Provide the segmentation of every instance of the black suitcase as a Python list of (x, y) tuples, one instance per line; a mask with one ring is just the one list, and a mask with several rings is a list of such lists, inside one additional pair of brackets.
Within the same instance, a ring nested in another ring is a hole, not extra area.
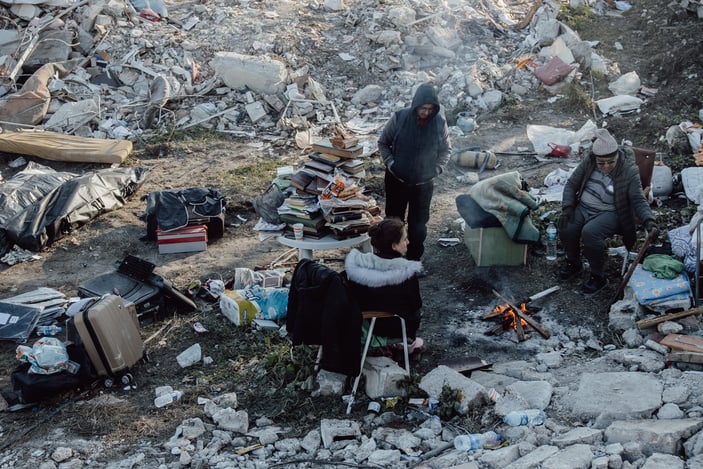
[(78, 288), (78, 295), (84, 298), (93, 297), (100, 297), (106, 294), (114, 294), (135, 305), (138, 319), (142, 323), (150, 322), (159, 318), (159, 314), (164, 308), (164, 300), (160, 285), (152, 283), (154, 264), (128, 254), (118, 265), (116, 270), (99, 275), (80, 284)]
[(73, 389), (87, 386), (97, 380), (88, 355), (82, 346), (69, 343), (66, 347), (70, 359), (80, 365), (77, 373), (73, 374), (66, 371), (47, 375), (28, 373), (30, 363), (21, 363), (11, 374), (11, 381), (17, 397), (21, 403), (32, 403), (47, 400)]

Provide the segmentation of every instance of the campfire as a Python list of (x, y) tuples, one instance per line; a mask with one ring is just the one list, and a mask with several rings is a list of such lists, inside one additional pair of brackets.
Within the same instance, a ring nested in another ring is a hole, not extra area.
[(508, 300), (494, 290), (493, 293), (506, 303), (504, 304), (499, 304), (490, 312), (483, 316), (483, 320), (497, 320), (498, 324), (485, 332), (486, 335), (498, 335), (508, 330), (515, 330), (517, 335), (518, 341), (522, 342), (528, 338), (527, 332), (531, 330), (536, 330), (543, 338), (549, 338), (550, 334), (532, 315), (537, 313), (541, 308), (528, 306), (529, 302), (545, 296), (559, 289), (557, 286), (534, 295), (518, 305)]

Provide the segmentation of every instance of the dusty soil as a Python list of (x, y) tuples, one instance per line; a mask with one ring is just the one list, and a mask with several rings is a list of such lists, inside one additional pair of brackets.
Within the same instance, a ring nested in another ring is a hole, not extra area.
[[(7, 297), (45, 285), (74, 296), (81, 281), (111, 269), (114, 262), (131, 253), (158, 265), (155, 271), (181, 289), (194, 279), (230, 279), (236, 267), (266, 267), (284, 257), (288, 249), (271, 240), (261, 242), (252, 228), (258, 220), (249, 201), (264, 190), (277, 165), (298, 163), (307, 158), (291, 144), (276, 149), (281, 158), (273, 159), (247, 142), (222, 136), (218, 139), (193, 139), (138, 145), (128, 164), (151, 168), (147, 181), (123, 209), (103, 216), (52, 245), (35, 262), (0, 267), (0, 296)], [(80, 394), (65, 394), (30, 411), (1, 414), (0, 425), (8, 444), (72, 436), (97, 439), (116, 454), (129, 452), (129, 446), (140, 441), (164, 442), (183, 418), (203, 415), (195, 398), (235, 391), (252, 421), (264, 415), (303, 434), (323, 417), (342, 417), (344, 408), (337, 398), (314, 398), (300, 388), (309, 371), (309, 366), (292, 366), (287, 342), (276, 335), (233, 326), (214, 305), (200, 302), (201, 310), (194, 314), (171, 313), (158, 322), (142, 327), (151, 359), (134, 370), (137, 389), (105, 388), (99, 385)], [(518, 301), (557, 284), (554, 275), (556, 266), (531, 249), (525, 267), (477, 267), (464, 245), (440, 247), (437, 238), (460, 236), (452, 222), (459, 217), (454, 199), (468, 188), (456, 178), (465, 170), (450, 166), (437, 183), (424, 262), (430, 274), (421, 283), (425, 306), (421, 334), (429, 344), (428, 350), (413, 362), (413, 372), (420, 377), (444, 360), (475, 356), (494, 362), (527, 358), (536, 351), (592, 337), (603, 343), (618, 343), (618, 337), (607, 329), (607, 312), (618, 283), (620, 260), (610, 261), (611, 285), (591, 299), (580, 294), (579, 282), (563, 285), (560, 291), (535, 304), (542, 308), (537, 317), (554, 335), (548, 342), (533, 331), (530, 339), (519, 344), (511, 331), (493, 338), (483, 334), (492, 324), (480, 318), (499, 302), (492, 289)], [(659, 89), (638, 114), (602, 118), (596, 109), (563, 99), (551, 105), (545, 92), (505, 104), (495, 112), (478, 115), (478, 127), (472, 136), (453, 140), (454, 147), (472, 143), (499, 152), (529, 146), (524, 127), (531, 123), (578, 129), (588, 117), (608, 126), (617, 138), (627, 138), (639, 146), (669, 152), (662, 137), (669, 126), (696, 118), (703, 94), (697, 61), (701, 54), (700, 19), (655, 0), (643, 0), (621, 18), (595, 16), (579, 18), (577, 26), (583, 40), (601, 40), (600, 52), (622, 73), (636, 69), (644, 85)], [(154, 242), (140, 241), (146, 227), (139, 218), (145, 207), (139, 197), (157, 189), (210, 185), (222, 191), (228, 199), (225, 237), (212, 242), (204, 253), (159, 255)], [(534, 157), (504, 156), (498, 169), (481, 175), (486, 178), (500, 171), (519, 170), (532, 187), (542, 186), (544, 176), (565, 161), (538, 162)], [(211, 366), (180, 369), (174, 356), (196, 341), (215, 362)], [(187, 391), (181, 405), (158, 411), (153, 407), (153, 387), (167, 384)], [(0, 344), (0, 389), (9, 390), (9, 375), (17, 364), (12, 342)], [(610, 95), (605, 77), (582, 76), (576, 85), (594, 99)], [(673, 199), (657, 210), (662, 225), (679, 226), (685, 201)], [(366, 184), (370, 193), (383, 203), (382, 168), (375, 163)], [(126, 398), (118, 407), (91, 404), (91, 399), (105, 392)], [(692, 164), (692, 159), (669, 154), (667, 161), (675, 171)], [(341, 271), (344, 252), (324, 252), (325, 261)], [(557, 207), (545, 205), (532, 215), (542, 229), (541, 214)], [(468, 428), (480, 426), (480, 414), (463, 422)], [(193, 323), (200, 322), (210, 331), (199, 335), (192, 328)], [(361, 417), (366, 407), (362, 401), (352, 416)], [(3, 165), (3, 176), (8, 180), (12, 171)], [(17, 156), (0, 155), (5, 164)], [(292, 270), (294, 258), (282, 264)], [(73, 171), (90, 169), (73, 165)]]

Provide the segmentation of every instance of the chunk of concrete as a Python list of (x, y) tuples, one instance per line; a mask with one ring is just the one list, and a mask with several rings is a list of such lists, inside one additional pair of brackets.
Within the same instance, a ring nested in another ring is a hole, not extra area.
[(689, 438), (703, 427), (703, 419), (697, 418), (696, 419), (638, 420), (614, 421), (605, 431), (605, 437), (608, 444), (619, 442), (624, 444), (628, 442), (638, 442), (643, 453), (648, 456), (656, 453), (679, 454), (684, 440)]
[[(656, 453), (658, 454), (654, 454), (647, 459), (641, 469), (684, 469), (684, 461), (678, 457), (673, 455)], [(690, 465), (687, 467), (696, 467)]]
[(268, 115), (263, 105), (260, 101), (255, 101), (255, 102), (245, 105), (245, 109), (248, 115), (252, 122), (252, 123), (256, 123), (263, 119)]
[(334, 441), (342, 439), (358, 439), (361, 434), (359, 423), (349, 420), (327, 419), (322, 419), (320, 426), (320, 434), (324, 448), (329, 448)]
[(217, 74), (228, 87), (239, 90), (247, 87), (256, 92), (264, 94), (275, 94), (284, 91), (287, 74), (285, 64), (277, 60), (266, 57), (251, 56), (230, 52), (217, 52), (210, 63)]
[(581, 378), (580, 384), (570, 403), (564, 403), (572, 408), (576, 418), (592, 418), (604, 414), (618, 419), (651, 416), (661, 405), (661, 396), (663, 385), (656, 377), (646, 373), (620, 372), (613, 372), (609, 373), (584, 373)]
[(72, 32), (68, 30), (46, 30), (40, 34), (40, 38), (36, 47), (25, 62), (25, 67), (38, 66), (51, 63), (58, 63), (65, 62), (69, 57), (71, 52), (73, 40)]
[(371, 84), (366, 86), (355, 93), (351, 99), (351, 103), (359, 105), (360, 104), (365, 104), (375, 102), (380, 98), (383, 91), (382, 87), (378, 85)]
[(530, 408), (544, 409), (548, 406), (552, 396), (553, 388), (551, 384), (545, 381), (518, 381), (507, 386), (505, 390), (506, 394), (513, 394), (519, 396), (525, 400)]
[(364, 365), (363, 373), (366, 378), (365, 390), (367, 395), (373, 399), (384, 396), (405, 396), (405, 391), (400, 388), (399, 384), (406, 376), (405, 370), (399, 366), (396, 362), (387, 357), (368, 357)]
[(531, 469), (539, 467), (541, 463), (559, 451), (559, 449), (555, 446), (544, 445), (539, 447), (532, 451), (506, 466), (505, 469)]
[(217, 423), (219, 428), (225, 430), (240, 433), (246, 433), (248, 430), (248, 413), (245, 411), (236, 411), (230, 407), (223, 409), (216, 412), (212, 415), (212, 419)]
[(65, 103), (61, 106), (58, 111), (51, 116), (44, 126), (45, 130), (73, 130), (88, 122), (98, 115), (98, 104), (92, 99), (86, 100)]
[(594, 455), (588, 444), (576, 444), (561, 450), (543, 461), (541, 465), (541, 469), (589, 469)]
[(578, 427), (570, 430), (564, 434), (553, 438), (551, 442), (560, 448), (564, 448), (576, 444), (587, 444), (596, 445), (601, 443), (603, 438), (603, 431), (598, 429), (583, 427)]
[(521, 456), (517, 445), (509, 445), (511, 446), (504, 447), (491, 451), (486, 451), (479, 455), (479, 461), (493, 469), (499, 469), (505, 467), (516, 460)]
[(438, 398), (442, 392), (442, 388), (446, 385), (453, 389), (460, 389), (463, 397), (458, 410), (460, 414), (464, 414), (468, 413), (469, 408), (481, 405), (485, 403), (487, 398), (486, 389), (481, 385), (445, 365), (441, 365), (431, 371), (422, 378), (419, 387), (426, 392), (429, 396)]

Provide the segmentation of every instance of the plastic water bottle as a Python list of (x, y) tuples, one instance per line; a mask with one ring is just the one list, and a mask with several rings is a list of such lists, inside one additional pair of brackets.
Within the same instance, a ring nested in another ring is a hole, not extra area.
[(434, 435), (438, 435), (443, 432), (442, 431), (442, 425), (439, 416), (435, 415), (434, 415), (430, 417), (430, 429), (436, 434)]
[(454, 442), (455, 449), (463, 451), (468, 451), (483, 448), (495, 448), (501, 445), (501, 439), (500, 435), (493, 431), (489, 431), (482, 434), (471, 434), (459, 435), (455, 437)]
[(557, 229), (553, 221), (550, 221), (546, 230), (547, 241), (546, 250), (546, 259), (552, 261), (557, 260)]
[(37, 326), (36, 330), (36, 334), (42, 336), (55, 336), (62, 331), (62, 327), (55, 325), (50, 325), (48, 326)]
[(165, 393), (155, 398), (154, 404), (157, 408), (161, 408), (179, 400), (182, 396), (182, 391), (175, 390), (169, 393)]
[(525, 409), (527, 410), (514, 411), (507, 414), (503, 419), (504, 423), (510, 426), (533, 425), (539, 425), (543, 424), (546, 418), (546, 414), (540, 409)]

